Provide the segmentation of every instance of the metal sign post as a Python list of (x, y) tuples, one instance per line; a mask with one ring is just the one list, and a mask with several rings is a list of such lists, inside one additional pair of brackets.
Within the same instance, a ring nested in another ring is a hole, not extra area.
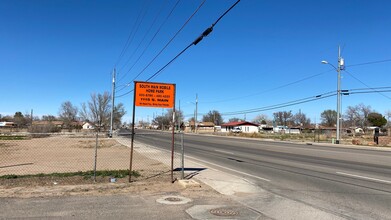
[(135, 119), (135, 107), (138, 106), (142, 107), (165, 108), (172, 108), (173, 110), (172, 140), (171, 153), (171, 178), (172, 182), (174, 181), (173, 176), (174, 145), (175, 125), (175, 84), (174, 84), (147, 82), (134, 81), (134, 93), (133, 106), (132, 125), (131, 148), (130, 156), (129, 175), (129, 182), (131, 182), (131, 178), (133, 157), (133, 151), (134, 139), (135, 131), (134, 133)]

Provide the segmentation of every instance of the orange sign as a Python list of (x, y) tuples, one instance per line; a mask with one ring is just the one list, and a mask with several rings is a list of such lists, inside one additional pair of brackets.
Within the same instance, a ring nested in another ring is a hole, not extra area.
[(135, 105), (138, 106), (148, 107), (165, 108), (173, 108), (175, 101), (175, 84), (154, 83), (144, 82), (135, 82)]

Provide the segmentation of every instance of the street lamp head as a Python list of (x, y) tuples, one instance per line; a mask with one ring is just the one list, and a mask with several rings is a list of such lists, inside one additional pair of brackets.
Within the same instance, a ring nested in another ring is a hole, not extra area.
[(322, 60), (324, 61), (321, 61), (322, 64), (329, 64), (328, 61)]

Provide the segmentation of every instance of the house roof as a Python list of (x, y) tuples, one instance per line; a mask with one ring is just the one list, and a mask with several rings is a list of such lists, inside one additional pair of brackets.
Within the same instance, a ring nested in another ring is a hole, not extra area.
[(95, 125), (95, 124), (91, 122), (85, 122), (81, 125), (83, 126), (87, 124), (88, 125), (96, 126)]
[(81, 126), (85, 123), (81, 121), (74, 121), (70, 123), (72, 124), (70, 125), (75, 126), (81, 125), (79, 126)]
[[(197, 125), (199, 127), (213, 127), (216, 125), (212, 122), (198, 122)], [(189, 124), (190, 126), (194, 126), (194, 121), (190, 121)]]
[(65, 123), (62, 121), (33, 121), (33, 125), (46, 125), (50, 124), (57, 125), (62, 125)]
[(245, 121), (242, 121), (238, 122), (231, 122), (220, 125), (223, 127), (227, 127), (242, 126), (254, 126), (258, 127), (259, 125), (257, 124)]
[(201, 122), (197, 124), (199, 125), (197, 126), (204, 127), (213, 127), (216, 125), (212, 122)]

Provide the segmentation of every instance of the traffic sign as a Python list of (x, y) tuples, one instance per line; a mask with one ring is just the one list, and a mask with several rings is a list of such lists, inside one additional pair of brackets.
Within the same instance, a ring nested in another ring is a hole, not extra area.
[(135, 105), (144, 107), (167, 108), (173, 108), (175, 103), (175, 84), (158, 83), (144, 82), (135, 82)]

